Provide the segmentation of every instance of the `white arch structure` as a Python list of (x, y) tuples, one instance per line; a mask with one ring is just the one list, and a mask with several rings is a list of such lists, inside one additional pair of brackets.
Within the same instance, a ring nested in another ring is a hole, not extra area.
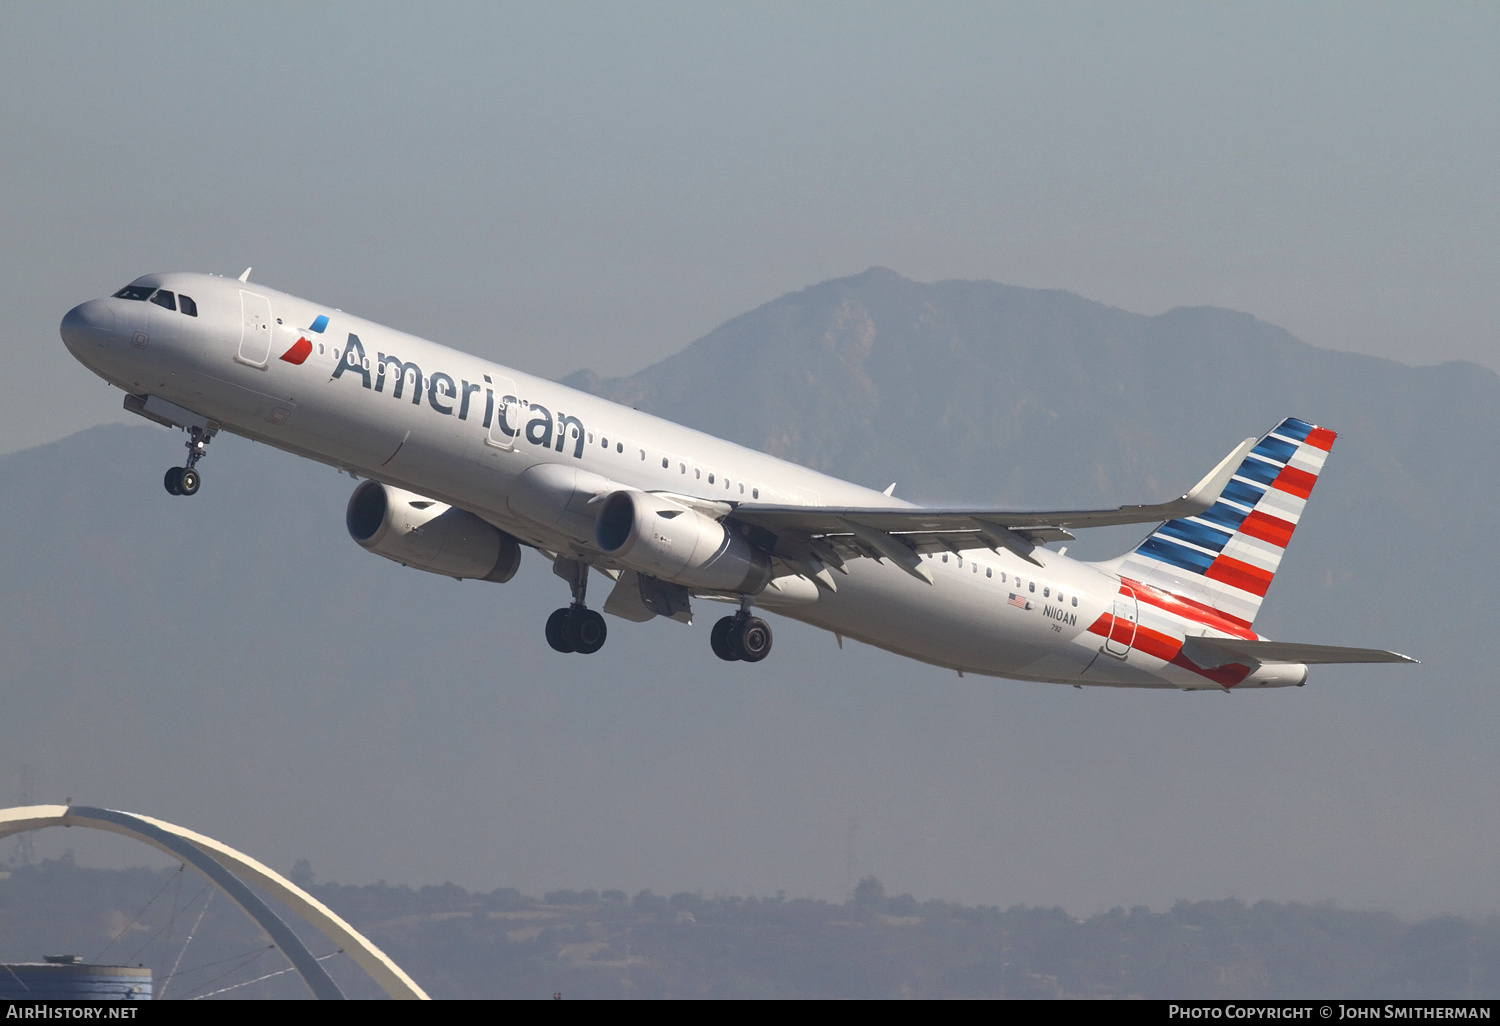
[(316, 899), (262, 863), (215, 840), (173, 824), (134, 813), (82, 806), (39, 805), (0, 809), (0, 837), (57, 825), (104, 830), (137, 839), (193, 866), (250, 916), (289, 960), (319, 999), (342, 999), (344, 995), (320, 963), (277, 913), (246, 885), (248, 880), (301, 916), (350, 956), (391, 998), (427, 1000), (429, 996), (379, 948)]

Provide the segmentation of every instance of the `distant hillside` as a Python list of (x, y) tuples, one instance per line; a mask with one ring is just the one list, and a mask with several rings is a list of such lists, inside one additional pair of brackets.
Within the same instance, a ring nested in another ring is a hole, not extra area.
[[(1213, 308), (1186, 308), (1147, 318), (1060, 291), (1028, 289), (981, 281), (912, 282), (880, 267), (859, 275), (808, 287), (733, 319), (677, 354), (630, 377), (606, 380), (581, 371), (564, 382), (815, 468), (881, 486), (897, 474), (901, 492), (923, 501), (1026, 502), (1162, 498), (1191, 482), (1239, 438), (1265, 430), (1288, 413), (1332, 427), (1344, 434), (1335, 457), (1344, 476), (1378, 455), (1385, 498), (1409, 512), (1431, 513), (1431, 446), (1492, 439), (1500, 425), (1500, 378), (1487, 369), (1461, 363), (1425, 368), (1313, 348), (1279, 328), (1244, 314)], [(1473, 479), (1440, 480), (1460, 503), (1498, 481), (1490, 458)]]
[[(1500, 921), (1442, 917), (1408, 923), (1388, 913), (1270, 902), (1179, 902), (1166, 912), (1116, 908), (1079, 919), (1060, 908), (996, 908), (886, 895), (878, 879), (866, 878), (847, 903), (795, 899), (559, 890), (535, 899), (508, 887), (478, 894), (450, 885), (422, 887), (309, 885), (313, 894), (380, 945), (435, 998), (593, 998), (1198, 998), (1493, 999), (1500, 996)], [(0, 881), (0, 939), (29, 931), (47, 949), (146, 963), (155, 970), (157, 989), (177, 965), (167, 997), (188, 998), (219, 991), (286, 967), (249, 921), (220, 896), (200, 922), (206, 886), (194, 873), (85, 870), (62, 860), (17, 870)], [(217, 997), (305, 997), (308, 991), (287, 973)], [(326, 963), (350, 996), (381, 996), (347, 959)], [(20, 952), (13, 940), (0, 940), (0, 959), (37, 959), (40, 951)], [(328, 940), (307, 933), (314, 954), (332, 952)]]

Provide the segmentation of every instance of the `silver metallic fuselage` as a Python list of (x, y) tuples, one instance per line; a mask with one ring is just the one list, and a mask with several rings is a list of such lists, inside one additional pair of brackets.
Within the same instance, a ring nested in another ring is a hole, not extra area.
[[(133, 395), (159, 397), (217, 423), (224, 430), (470, 511), (535, 548), (571, 556), (607, 570), (611, 563), (591, 541), (590, 508), (569, 506), (550, 524), (528, 513), (524, 494), (541, 466), (576, 483), (581, 495), (624, 488), (673, 493), (715, 501), (870, 507), (911, 505), (874, 490), (857, 486), (687, 428), (272, 289), (211, 275), (167, 272), (136, 281), (195, 299), (197, 317), (124, 297), (92, 300), (69, 312), (60, 329), (70, 352), (97, 374)], [(887, 562), (851, 560), (836, 589), (771, 587), (755, 596), (755, 604), (832, 632), (937, 665), (979, 674), (1082, 684), (1191, 688), (1217, 686), (1134, 648), (1121, 657), (1104, 651), (1103, 639), (1087, 629), (1114, 607), (1121, 583), (1106, 564), (1089, 564), (1039, 549), (1040, 568), (1001, 548), (928, 557), (931, 585)], [(494, 399), (501, 388), (513, 389), (523, 411), (545, 411), (553, 427), (536, 429), (496, 440)], [(1141, 606), (1141, 627), (1177, 637), (1203, 632)], [(1044, 614), (1043, 591), (1077, 601)], [(281, 358), (301, 341), (311, 347), (300, 364)], [(1297, 684), (1282, 667), (1281, 679), (1247, 680), (1245, 684)], [(254, 323), (253, 309), (269, 311), (267, 324)], [(328, 318), (321, 332), (309, 330), (319, 317)]]

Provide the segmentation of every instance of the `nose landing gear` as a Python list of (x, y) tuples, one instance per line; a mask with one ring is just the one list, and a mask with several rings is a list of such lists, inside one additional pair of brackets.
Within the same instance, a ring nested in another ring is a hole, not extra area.
[(559, 558), (554, 563), (554, 573), (568, 581), (574, 598), (572, 604), (554, 611), (547, 620), (545, 631), (548, 643), (555, 651), (566, 653), (594, 654), (603, 646), (607, 637), (607, 626), (601, 614), (585, 606), (588, 568), (586, 564), (574, 560)]
[(190, 437), (185, 444), (189, 452), (185, 467), (172, 467), (166, 471), (163, 481), (166, 491), (173, 495), (191, 496), (198, 492), (201, 482), (201, 474), (195, 469), (197, 462), (205, 455), (206, 448), (216, 431), (212, 428), (192, 427), (188, 429)]

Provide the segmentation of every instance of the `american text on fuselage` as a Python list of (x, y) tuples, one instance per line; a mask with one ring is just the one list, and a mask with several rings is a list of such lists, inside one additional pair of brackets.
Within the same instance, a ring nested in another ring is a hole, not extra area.
[[(589, 577), (598, 571), (611, 585), (602, 611), (640, 623), (660, 616), (691, 623), (693, 600), (726, 601), (739, 607), (710, 631), (711, 647), (723, 660), (757, 662), (771, 650), (771, 632), (756, 605), (898, 653), (964, 672), (1086, 685), (1213, 689), (1302, 684), (1310, 661), (1371, 661), (1394, 653), (1267, 642), (1250, 626), (1334, 438), (1331, 431), (1289, 417), (1261, 439), (1248, 439), (1191, 491), (1173, 502), (1108, 510), (1031, 512), (923, 508), (689, 429), (241, 279), (176, 272), (143, 276), (111, 296), (76, 306), (62, 321), (62, 338), (79, 361), (125, 392), (125, 408), (187, 433), (187, 459), (164, 475), (167, 492), (192, 496), (202, 484), (198, 464), (220, 431), (252, 438), (362, 477), (346, 509), (347, 530), (364, 549), (411, 567), (462, 579), (507, 582), (528, 547), (547, 556), (573, 597), (547, 620), (546, 638), (557, 651), (596, 652), (607, 638), (605, 619), (587, 604)], [(1072, 537), (1069, 529), (1119, 523), (1159, 523), (1147, 541), (1114, 560), (1087, 564), (1043, 546)]]

